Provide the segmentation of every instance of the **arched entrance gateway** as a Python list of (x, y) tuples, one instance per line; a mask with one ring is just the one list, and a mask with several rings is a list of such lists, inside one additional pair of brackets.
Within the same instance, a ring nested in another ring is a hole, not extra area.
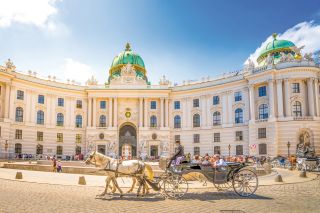
[(137, 137), (136, 128), (131, 124), (126, 124), (122, 126), (119, 131), (119, 156), (130, 157), (136, 157), (137, 155)]

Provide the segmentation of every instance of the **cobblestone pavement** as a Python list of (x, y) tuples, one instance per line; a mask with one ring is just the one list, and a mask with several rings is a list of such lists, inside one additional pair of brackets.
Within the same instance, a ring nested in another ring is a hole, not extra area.
[(182, 200), (176, 200), (164, 199), (155, 193), (144, 198), (136, 198), (134, 194), (129, 194), (120, 199), (117, 195), (104, 197), (103, 199), (94, 197), (103, 191), (103, 187), (73, 186), (68, 186), (32, 183), (0, 179), (0, 212), (83, 212), (185, 212), (219, 212), (223, 213), (242, 212), (319, 212), (320, 204), (320, 177), (315, 180), (303, 183), (268, 186), (263, 186), (259, 187), (255, 195), (250, 198), (241, 198), (231, 191), (222, 192), (218, 192), (214, 190), (206, 189), (190, 190)]

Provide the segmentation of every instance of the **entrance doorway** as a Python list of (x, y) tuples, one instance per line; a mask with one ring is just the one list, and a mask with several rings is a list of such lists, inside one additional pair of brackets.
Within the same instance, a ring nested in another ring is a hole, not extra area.
[(158, 145), (151, 145), (150, 148), (150, 156), (156, 158), (158, 157)]
[(106, 153), (106, 145), (98, 145), (97, 149), (99, 153), (103, 154), (104, 156)]
[(119, 134), (119, 156), (132, 157), (136, 157), (137, 155), (137, 138), (136, 129), (131, 125), (125, 125), (120, 129)]

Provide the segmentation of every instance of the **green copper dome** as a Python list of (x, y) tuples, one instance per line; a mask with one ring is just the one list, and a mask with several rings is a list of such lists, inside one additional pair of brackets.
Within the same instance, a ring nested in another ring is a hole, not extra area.
[(125, 51), (121, 52), (118, 56), (115, 57), (111, 65), (111, 69), (112, 68), (118, 65), (124, 65), (129, 63), (133, 65), (137, 65), (141, 67), (145, 68), (144, 62), (143, 61), (141, 57), (137, 54), (132, 51), (129, 43), (127, 43)]
[(121, 75), (121, 68), (127, 64), (131, 64), (134, 68), (136, 72), (136, 76), (140, 78), (145, 79), (147, 80), (146, 75), (146, 71), (144, 62), (142, 58), (136, 53), (132, 51), (129, 43), (127, 43), (126, 46), (125, 50), (123, 51), (113, 59), (111, 66), (109, 70), (109, 80), (113, 78), (117, 77)]
[(290, 52), (294, 54), (294, 53), (291, 48), (292, 47), (296, 46), (295, 45), (293, 42), (286, 40), (278, 40), (276, 39), (277, 35), (275, 32), (273, 35), (273, 41), (269, 42), (262, 50), (259, 57), (258, 56), (257, 62), (260, 64), (269, 54), (278, 55), (280, 51), (281, 52)]

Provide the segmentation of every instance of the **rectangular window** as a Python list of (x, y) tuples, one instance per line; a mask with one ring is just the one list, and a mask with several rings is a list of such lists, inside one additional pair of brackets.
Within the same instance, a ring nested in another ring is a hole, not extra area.
[(266, 90), (266, 86), (262, 86), (258, 88), (259, 93), (259, 97), (261, 97), (266, 96), (267, 92)]
[(76, 143), (81, 143), (82, 141), (82, 135), (80, 134), (76, 134)]
[(152, 109), (156, 109), (157, 108), (156, 103), (156, 101), (151, 101), (151, 106), (150, 104), (151, 108)]
[(43, 141), (43, 132), (37, 131), (37, 141)]
[(57, 146), (56, 154), (58, 155), (62, 155), (63, 153), (63, 147), (61, 146)]
[(214, 133), (214, 142), (220, 142), (220, 133)]
[(180, 109), (180, 101), (174, 101), (174, 109), (177, 109), (175, 110)]
[(15, 139), (22, 139), (22, 130), (16, 129), (15, 134)]
[(235, 102), (241, 101), (242, 99), (242, 93), (240, 92), (235, 92), (234, 94)]
[(220, 101), (219, 98), (219, 96), (213, 96), (213, 105), (218, 105)]
[(220, 153), (220, 146), (214, 146), (214, 154), (216, 155), (220, 155), (221, 151)]
[(198, 155), (199, 157), (200, 153), (200, 147), (194, 147), (194, 155)]
[(38, 103), (40, 104), (44, 104), (44, 95), (38, 95)]
[(176, 141), (174, 142), (179, 141), (180, 141), (180, 135), (175, 135), (174, 140)]
[(237, 145), (236, 148), (236, 155), (243, 155), (243, 145)]
[(106, 109), (106, 101), (100, 101), (100, 109)]
[(24, 91), (18, 90), (17, 93), (17, 99), (20, 100), (24, 100)]
[(194, 133), (193, 138), (194, 143), (199, 143), (200, 141), (200, 134), (195, 134)]
[(258, 137), (259, 139), (266, 138), (266, 128), (258, 128)]
[(62, 98), (58, 98), (58, 106), (63, 107), (64, 105), (64, 99)]
[(267, 145), (265, 144), (259, 144), (259, 155), (266, 155), (267, 153)]
[(292, 86), (292, 92), (295, 93), (300, 93), (300, 84), (298, 83), (293, 83)]
[(57, 142), (63, 142), (63, 133), (57, 133)]
[(199, 107), (199, 99), (193, 99), (193, 106), (194, 108)]
[(243, 131), (236, 131), (236, 141), (242, 141), (243, 139)]
[(81, 109), (82, 109), (82, 100), (77, 100), (76, 103), (76, 108)]

